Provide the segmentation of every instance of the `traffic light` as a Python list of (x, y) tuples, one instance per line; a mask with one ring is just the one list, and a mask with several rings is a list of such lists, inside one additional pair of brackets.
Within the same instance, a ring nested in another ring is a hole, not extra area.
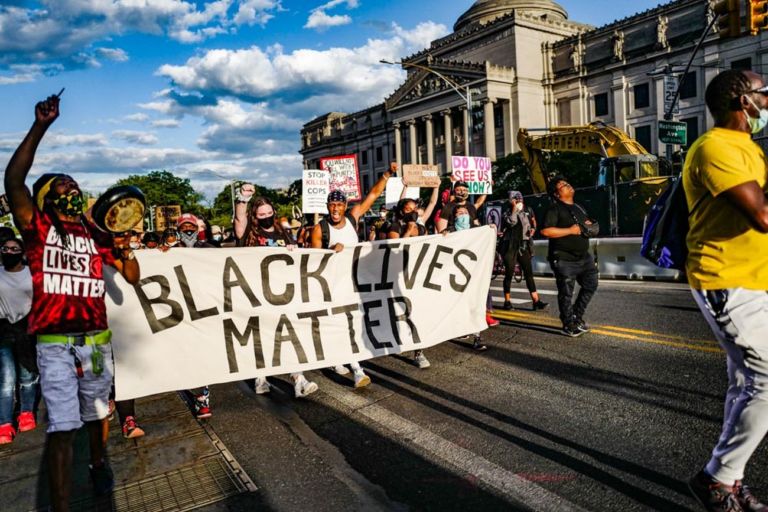
[(721, 38), (732, 37), (737, 37), (741, 34), (740, 5), (740, 0), (720, 0), (713, 6), (714, 13), (718, 16), (717, 25), (718, 33)]
[(768, 0), (749, 0), (747, 10), (747, 25), (751, 35), (757, 35), (759, 31), (768, 29)]
[(471, 101), (471, 110), (470, 114), (472, 118), (472, 128), (474, 133), (479, 133), (483, 131), (484, 127), (484, 106), (482, 102), (478, 101)]

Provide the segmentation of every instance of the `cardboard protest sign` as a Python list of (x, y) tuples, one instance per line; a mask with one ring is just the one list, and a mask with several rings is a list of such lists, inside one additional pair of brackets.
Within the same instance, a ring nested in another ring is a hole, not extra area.
[(186, 249), (179, 252), (135, 251), (143, 275), (137, 286), (130, 285), (112, 269), (106, 276), (108, 313), (113, 345), (117, 400), (125, 399), (231, 381), (324, 368), (385, 355), (428, 348), (446, 340), (486, 330), (485, 307), (497, 237), (491, 229), (482, 227), (444, 236), (437, 235), (359, 244), (340, 251), (261, 248)]
[[(398, 203), (401, 197), (404, 186), (401, 177), (391, 177), (387, 182), (385, 192), (385, 204), (387, 208), (391, 209)], [(419, 187), (407, 187), (405, 197), (408, 198), (418, 200), (419, 198)]]
[(158, 206), (154, 208), (155, 216), (155, 231), (162, 231), (170, 227), (176, 228), (176, 222), (181, 213), (181, 206), (177, 205), (173, 205), (169, 206)]
[(452, 156), (452, 175), (456, 181), (465, 181), (468, 185), (470, 194), (492, 194), (492, 166), (490, 158), (483, 157), (461, 156)]
[(321, 170), (330, 172), (330, 191), (339, 190), (346, 194), (348, 201), (354, 201), (361, 200), (362, 196), (360, 188), (360, 181), (356, 155), (336, 156), (338, 157), (323, 158), (319, 161)]
[(330, 191), (330, 175), (327, 171), (315, 170), (304, 170), (302, 176), (302, 211), (306, 214), (327, 214), (327, 198)]
[(440, 186), (440, 171), (438, 165), (426, 165), (406, 164), (402, 166), (403, 176), (410, 187), (421, 187), (432, 188)]

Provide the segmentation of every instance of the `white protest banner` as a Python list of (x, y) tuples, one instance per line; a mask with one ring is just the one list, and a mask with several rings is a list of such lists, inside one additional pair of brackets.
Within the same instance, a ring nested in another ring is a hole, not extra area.
[(320, 159), (320, 169), (330, 172), (330, 187), (331, 191), (339, 190), (343, 192), (349, 201), (356, 201), (362, 199), (356, 155), (346, 155)]
[(302, 174), (302, 212), (305, 214), (327, 214), (327, 198), (330, 191), (330, 177), (328, 172), (319, 170), (304, 170)]
[(438, 165), (429, 165), (405, 164), (402, 168), (403, 175), (410, 187), (419, 187), (432, 188), (440, 186), (440, 173)]
[[(385, 206), (390, 209), (396, 206), (401, 197), (404, 186), (400, 177), (390, 177), (387, 182), (385, 192)], [(419, 187), (406, 187), (405, 197), (411, 199), (419, 200)]]
[(438, 235), (360, 244), (336, 253), (325, 250), (289, 250), (276, 248), (172, 249), (165, 253), (147, 250), (135, 252), (143, 275), (137, 286), (128, 285), (119, 274), (108, 280), (108, 312), (113, 344), (117, 398), (121, 400), (218, 383), (323, 368), (385, 355), (428, 348), (444, 341), (486, 329), (485, 306), (495, 249), (496, 234), (486, 226), (444, 236)]
[(470, 194), (492, 194), (492, 166), (490, 158), (483, 157), (463, 156), (452, 156), (452, 176), (457, 181), (465, 181), (468, 185)]

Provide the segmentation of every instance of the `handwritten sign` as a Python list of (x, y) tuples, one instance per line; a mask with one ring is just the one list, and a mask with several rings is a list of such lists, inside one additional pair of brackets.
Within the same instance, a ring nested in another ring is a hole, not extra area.
[(320, 159), (320, 166), (321, 170), (330, 172), (330, 191), (339, 190), (344, 193), (349, 201), (356, 201), (362, 199), (356, 155), (346, 155)]
[(468, 184), (470, 194), (492, 194), (492, 166), (490, 158), (484, 157), (462, 156), (452, 156), (452, 176), (457, 181), (462, 181)]
[[(400, 200), (404, 186), (400, 177), (391, 177), (387, 182), (385, 192), (385, 204), (387, 208), (394, 208)], [(417, 200), (419, 199), (419, 188), (408, 186), (406, 189), (405, 198)]]
[(419, 187), (432, 188), (440, 186), (440, 182), (439, 165), (425, 165), (407, 164), (402, 167), (404, 177), (407, 182), (409, 187)]
[(327, 197), (330, 192), (330, 173), (320, 170), (304, 170), (302, 176), (302, 209), (304, 213), (311, 214), (327, 214)]

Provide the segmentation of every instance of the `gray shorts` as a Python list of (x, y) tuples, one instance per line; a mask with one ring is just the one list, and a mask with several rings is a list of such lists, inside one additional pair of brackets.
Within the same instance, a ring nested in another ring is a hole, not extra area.
[[(76, 430), (86, 422), (107, 418), (109, 408), (108, 403), (114, 373), (111, 344), (74, 346), (75, 351), (81, 363), (84, 377), (78, 377), (75, 365), (74, 357), (70, 351), (72, 345), (63, 343), (37, 343), (37, 358), (40, 375), (41, 392), (46, 405), (49, 421), (47, 433)], [(95, 349), (103, 353), (103, 372), (99, 375), (95, 375), (92, 370), (92, 354)]]

